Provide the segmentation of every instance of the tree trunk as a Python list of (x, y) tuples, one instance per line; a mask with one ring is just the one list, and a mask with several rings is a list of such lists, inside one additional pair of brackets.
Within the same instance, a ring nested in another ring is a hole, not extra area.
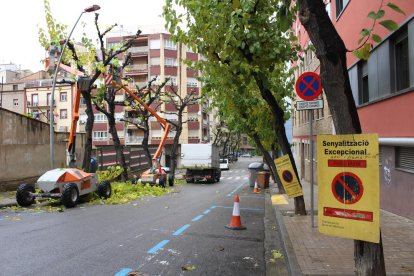
[(92, 132), (94, 124), (94, 116), (91, 97), (90, 91), (88, 92), (82, 92), (82, 95), (85, 100), (86, 106), (87, 121), (85, 127), (86, 137), (82, 167), (85, 172), (89, 172), (90, 170), (90, 164), (92, 148)]
[(171, 163), (169, 179), (169, 186), (174, 186), (175, 175), (175, 171), (177, 166), (177, 151), (179, 143), (179, 139), (182, 131), (182, 121), (181, 123), (179, 119), (178, 125), (179, 124), (178, 128), (176, 125), (176, 133), (174, 137), (171, 155)]
[(116, 152), (117, 152), (117, 156), (121, 157), (120, 163), (123, 169), (122, 176), (122, 180), (127, 182), (128, 178), (128, 173), (125, 158), (125, 156), (123, 152), (123, 147), (120, 142), (118, 134), (117, 135), (116, 124), (115, 119), (112, 112), (111, 111), (110, 116), (108, 116), (109, 131), (112, 137)]
[(260, 151), (261, 151), (264, 157), (266, 162), (270, 169), (272, 176), (276, 183), (280, 194), (285, 193), (285, 191), (283, 185), (282, 185), (277, 173), (276, 167), (271, 156), (268, 151), (264, 148), (258, 135), (255, 133), (252, 137)]
[(144, 134), (142, 144), (143, 150), (147, 160), (149, 168), (150, 167), (152, 167), (152, 158), (149, 149), (149, 128), (148, 117), (145, 117), (144, 121), (143, 119), (145, 129), (144, 130)]
[[(336, 133), (341, 134), (361, 134), (361, 129), (360, 122), (351, 89), (349, 79), (346, 61), (346, 48), (341, 38), (337, 32), (326, 12), (324, 3), (320, 0), (298, 0), (299, 8), (299, 18), (309, 35), (312, 42), (315, 47), (317, 56), (321, 63), (320, 70), (321, 81), (325, 91), (335, 127)], [(356, 240), (354, 242), (354, 256), (357, 275), (385, 275), (385, 266), (381, 233), (380, 234), (380, 244)]]
[[(286, 136), (286, 132), (284, 124), (284, 110), (280, 107), (272, 93), (268, 88), (266, 84), (267, 80), (267, 77), (260, 73), (253, 73), (256, 82), (258, 86), (263, 99), (265, 100), (270, 107), (275, 124), (274, 128), (275, 132), (277, 138), (283, 154), (289, 156), (292, 166), (297, 177), (299, 184), (302, 186), (300, 182), (299, 177), (296, 166), (290, 146)], [(306, 215), (306, 211), (305, 204), (303, 196), (299, 196), (294, 198), (295, 214), (302, 215)]]

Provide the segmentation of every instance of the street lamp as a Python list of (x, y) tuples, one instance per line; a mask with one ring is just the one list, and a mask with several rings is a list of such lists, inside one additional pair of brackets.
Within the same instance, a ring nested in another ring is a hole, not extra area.
[[(58, 60), (58, 62), (56, 66), (52, 83), (52, 88), (50, 102), (50, 110), (49, 114), (50, 128), (50, 159), (51, 169), (54, 169), (54, 116), (53, 112), (54, 98), (54, 94), (56, 83), (57, 76), (59, 69), (60, 64), (66, 47), (75, 28), (83, 14), (86, 13), (93, 12), (100, 9), (100, 5), (92, 5), (92, 6), (85, 8), (79, 16), (64, 44)], [(52, 63), (51, 66), (53, 66)]]

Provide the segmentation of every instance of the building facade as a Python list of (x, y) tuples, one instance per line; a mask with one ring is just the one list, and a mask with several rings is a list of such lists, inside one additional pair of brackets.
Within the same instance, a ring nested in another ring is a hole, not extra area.
[[(399, 26), (398, 30), (391, 32), (380, 25), (376, 26), (374, 32), (382, 37), (382, 42), (374, 44), (370, 57), (367, 61), (359, 60), (349, 52), (347, 56), (347, 64), (350, 81), (362, 128), (363, 133), (375, 133), (379, 134), (380, 152), (380, 182), (381, 208), (406, 217), (414, 218), (414, 210), (411, 203), (411, 199), (414, 195), (414, 130), (411, 120), (413, 114), (412, 107), (414, 100), (414, 7), (410, 1), (397, 0), (393, 2), (403, 10), (405, 15), (384, 7), (385, 13), (385, 18), (394, 20)], [(371, 11), (376, 11), (383, 1), (331, 0), (326, 2), (327, 10), (335, 27), (342, 38), (347, 49), (357, 49), (361, 30), (372, 26), (372, 20), (366, 16)], [(309, 111), (295, 111), (293, 117), (293, 124), (294, 153), (302, 178), (309, 180), (310, 157), (309, 144), (310, 139), (316, 141), (316, 135), (309, 139)], [(319, 72), (319, 64), (312, 50), (311, 43), (303, 27), (298, 21), (294, 26), (294, 30), (303, 49), (303, 62), (299, 63), (299, 69), (295, 77), (306, 71), (312, 71)], [(311, 111), (314, 117), (313, 126), (313, 134), (334, 134), (335, 132), (327, 103), (325, 97), (321, 95), (325, 105), (324, 109)], [(316, 172), (316, 149), (313, 161)]]

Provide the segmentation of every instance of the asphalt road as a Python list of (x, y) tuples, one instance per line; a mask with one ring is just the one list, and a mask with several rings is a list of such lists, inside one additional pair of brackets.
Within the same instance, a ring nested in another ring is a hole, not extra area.
[[(0, 210), (0, 275), (126, 275), (128, 271), (137, 271), (149, 275), (265, 275), (264, 248), (264, 194), (252, 194), (248, 181), (248, 164), (256, 160), (252, 158), (240, 158), (238, 162), (231, 164), (230, 171), (223, 171), (221, 182), (213, 184), (188, 184), (176, 186), (174, 193), (160, 197), (150, 197), (137, 201), (138, 204), (89, 206), (83, 203), (72, 209), (66, 209), (61, 213), (21, 213), (18, 220), (9, 219), (17, 214)], [(235, 194), (240, 195), (240, 208), (242, 224), (248, 229), (237, 231), (223, 227), (231, 221)]]

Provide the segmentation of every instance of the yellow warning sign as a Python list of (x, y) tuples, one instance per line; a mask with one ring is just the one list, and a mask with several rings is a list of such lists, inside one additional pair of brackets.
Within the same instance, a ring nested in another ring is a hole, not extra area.
[(353, 135), (317, 135), (318, 182), (318, 228), (321, 233), (353, 239), (379, 243), (379, 155), (378, 134), (355, 134)]
[(290, 161), (289, 155), (285, 155), (281, 157), (274, 160), (279, 177), (281, 180), (284, 188), (289, 198), (293, 198), (295, 197), (302, 196), (303, 194), (302, 189), (297, 178)]

